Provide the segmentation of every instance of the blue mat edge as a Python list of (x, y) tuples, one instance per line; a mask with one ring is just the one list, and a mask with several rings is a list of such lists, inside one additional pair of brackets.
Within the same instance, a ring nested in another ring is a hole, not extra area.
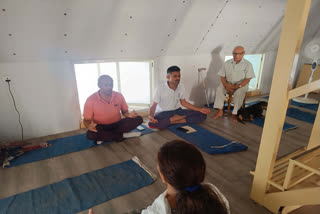
[[(105, 170), (110, 167), (114, 167), (117, 165), (126, 164), (131, 162), (133, 163), (142, 170), (144, 171), (147, 176), (149, 176), (149, 182), (138, 188), (130, 191), (126, 193), (110, 199), (104, 201), (99, 203), (93, 204), (87, 207), (82, 208), (82, 210), (77, 210), (77, 212), (80, 212), (90, 208), (97, 205), (113, 199), (117, 198), (135, 191), (137, 191), (137, 190), (150, 185), (155, 182), (156, 178), (152, 177), (148, 172), (147, 170), (146, 170), (137, 163), (132, 159), (129, 159), (129, 160), (115, 164), (101, 168), (101, 169), (94, 170), (86, 173), (81, 174), (77, 176), (66, 178), (62, 180), (56, 182), (40, 187), (33, 189), (20, 193), (1, 199), (0, 200), (0, 201), (11, 200), (9, 206), (10, 207), (12, 202), (12, 198), (14, 200), (15, 197), (19, 195), (25, 194), (29, 192), (35, 191), (39, 189), (45, 188), (45, 187), (59, 183), (65, 182), (72, 179), (78, 178), (82, 176), (87, 176), (92, 173), (96, 173), (96, 172)], [(2, 207), (0, 207), (0, 211)]]

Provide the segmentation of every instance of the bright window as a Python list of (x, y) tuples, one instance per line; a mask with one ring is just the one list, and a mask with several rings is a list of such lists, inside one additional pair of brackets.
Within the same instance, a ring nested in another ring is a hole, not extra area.
[[(253, 55), (244, 55), (244, 58), (250, 62), (252, 63), (254, 72), (255, 74), (255, 78), (252, 78), (249, 83), (249, 90), (254, 90), (259, 89), (260, 85), (260, 78), (263, 65), (263, 61), (264, 55), (262, 54), (255, 54)], [(225, 62), (226, 61), (233, 58), (233, 56), (226, 56), (225, 58)]]
[(150, 104), (150, 73), (149, 71), (150, 67), (149, 63), (139, 62), (140, 63), (134, 62), (121, 62), (119, 63), (121, 90), (126, 99), (128, 103), (138, 104), (142, 104), (146, 103)]
[(100, 75), (107, 74), (113, 78), (114, 86), (113, 90), (122, 93), (124, 97), (130, 108), (136, 109), (149, 107), (151, 100), (151, 73), (153, 62), (110, 62), (100, 63), (78, 64), (74, 64), (76, 77), (78, 92), (81, 114), (83, 114), (83, 110), (85, 102), (88, 97), (95, 92), (99, 90), (97, 83), (98, 78)]

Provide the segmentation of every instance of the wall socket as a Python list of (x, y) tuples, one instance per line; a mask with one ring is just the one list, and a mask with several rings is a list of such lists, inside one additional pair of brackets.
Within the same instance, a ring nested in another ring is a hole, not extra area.
[(2, 81), (6, 82), (8, 80), (12, 81), (12, 77), (9, 75), (4, 75), (1, 77)]

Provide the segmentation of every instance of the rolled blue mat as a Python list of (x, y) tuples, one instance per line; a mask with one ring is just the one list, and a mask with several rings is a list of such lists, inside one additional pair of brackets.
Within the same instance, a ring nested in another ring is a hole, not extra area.
[(140, 166), (139, 160), (136, 158), (125, 162), (110, 166), (74, 177), (65, 179), (59, 182), (22, 193), (0, 200), (0, 213), (11, 214), (55, 214), (76, 213), (90, 208), (104, 202), (129, 193), (151, 184), (154, 182), (154, 178)]

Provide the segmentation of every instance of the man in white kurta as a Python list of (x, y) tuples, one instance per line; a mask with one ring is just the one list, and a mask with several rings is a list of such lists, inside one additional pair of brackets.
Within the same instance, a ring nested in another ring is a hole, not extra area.
[[(154, 102), (150, 108), (149, 117), (149, 127), (152, 128), (164, 129), (173, 124), (186, 123), (200, 123), (206, 119), (206, 114), (210, 114), (210, 110), (206, 108), (201, 108), (197, 107), (186, 101), (185, 96), (185, 90), (183, 85), (179, 84), (181, 75), (180, 72), (180, 68), (177, 66), (170, 66), (167, 71), (167, 82), (157, 88), (154, 98)], [(187, 109), (181, 109), (182, 106)]]
[(233, 98), (234, 106), (232, 113), (232, 118), (234, 122), (238, 121), (236, 117), (238, 109), (242, 106), (246, 93), (248, 90), (248, 86), (251, 78), (254, 78), (255, 76), (252, 65), (250, 62), (243, 58), (245, 52), (243, 46), (236, 46), (233, 51), (233, 59), (227, 60), (220, 71), (218, 73), (221, 79), (221, 83), (218, 87), (216, 91), (216, 96), (214, 104), (214, 108), (218, 108), (218, 112), (213, 116), (213, 120), (223, 116), (223, 109), (225, 97), (225, 93), (232, 92), (234, 96)]

